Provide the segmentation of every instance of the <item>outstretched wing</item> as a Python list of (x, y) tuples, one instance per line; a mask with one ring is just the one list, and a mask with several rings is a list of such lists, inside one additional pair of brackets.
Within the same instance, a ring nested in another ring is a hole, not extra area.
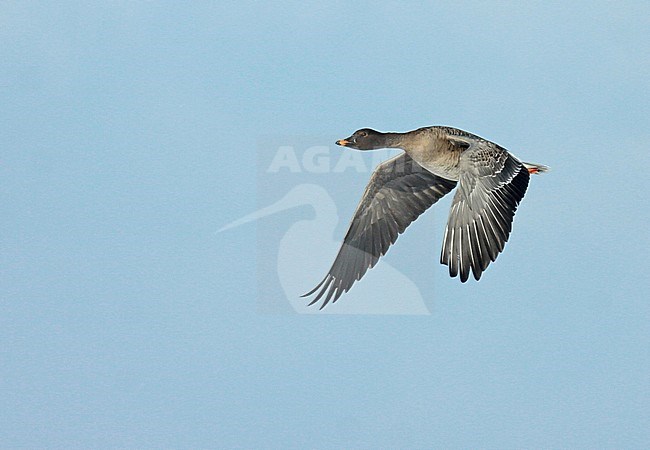
[(360, 280), (369, 268), (372, 268), (398, 237), (420, 214), (455, 187), (456, 182), (436, 176), (425, 170), (404, 153), (379, 165), (373, 173), (355, 213), (336, 259), (325, 278), (311, 291), (303, 295), (303, 297), (319, 292), (310, 304), (316, 303), (326, 294), (321, 309), (331, 301), (335, 302), (343, 293), (348, 291), (356, 280)]
[(441, 257), (441, 263), (449, 266), (450, 275), (454, 277), (459, 274), (462, 282), (468, 280), (470, 269), (477, 281), (491, 261), (495, 260), (509, 238), (516, 209), (525, 194), (529, 180), (529, 173), (522, 163), (498, 145), (480, 139), (466, 138), (470, 147), (461, 154), (460, 163), (459, 187), (454, 197), (445, 233)]

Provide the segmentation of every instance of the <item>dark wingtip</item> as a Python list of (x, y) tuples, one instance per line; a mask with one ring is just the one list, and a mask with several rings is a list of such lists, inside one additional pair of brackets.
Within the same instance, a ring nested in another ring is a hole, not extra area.
[(339, 287), (336, 294), (332, 300), (332, 303), (336, 303), (336, 302), (341, 296), (345, 291), (346, 290), (342, 289), (339, 285)]
[(323, 294), (324, 288), (310, 303), (309, 302), (307, 306), (312, 306), (318, 302), (322, 296)]
[(337, 288), (336, 284), (329, 282), (323, 289), (319, 295), (319, 298), (327, 289), (327, 295), (325, 299), (319, 309), (320, 310), (324, 309), (325, 307), (330, 301), (334, 293), (335, 291), (336, 293)]
[(311, 295), (317, 291), (322, 285), (326, 280), (328, 276), (325, 276), (321, 282), (314, 288), (310, 291), (300, 296), (302, 298), (307, 297)]
[(335, 279), (328, 274), (313, 290), (300, 297), (304, 297), (314, 293), (320, 289), (320, 290), (316, 296), (307, 306), (311, 306), (318, 302), (329, 289), (330, 292), (327, 298), (324, 303), (320, 308), (321, 309), (327, 304), (331, 296), (331, 288), (335, 285), (331, 282)]

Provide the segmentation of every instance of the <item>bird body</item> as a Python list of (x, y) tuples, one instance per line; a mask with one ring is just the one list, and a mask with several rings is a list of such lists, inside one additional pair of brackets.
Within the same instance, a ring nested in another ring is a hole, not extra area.
[(415, 130), (408, 134), (409, 138), (403, 140), (402, 149), (416, 162), (430, 172), (434, 174), (450, 180), (457, 181), (459, 176), (459, 160), (463, 147), (458, 145), (446, 138), (448, 128), (440, 127), (428, 127)]
[(442, 247), (441, 262), (449, 267), (450, 277), (460, 276), (462, 283), (468, 280), (471, 271), (476, 281), (503, 249), (511, 231), (515, 212), (527, 189), (530, 174), (548, 171), (547, 167), (531, 163), (523, 163), (499, 145), (462, 130), (449, 127), (433, 126), (402, 133), (383, 133), (369, 129), (360, 129), (348, 138), (337, 141), (337, 145), (362, 150), (370, 150), (382, 148), (400, 148), (405, 152), (380, 164), (373, 173), (337, 256), (329, 272), (321, 282), (305, 296), (318, 292), (311, 305), (324, 298), (321, 309), (331, 301), (335, 301), (370, 269), (396, 240), (399, 234), (423, 212), (458, 185), (451, 207)]

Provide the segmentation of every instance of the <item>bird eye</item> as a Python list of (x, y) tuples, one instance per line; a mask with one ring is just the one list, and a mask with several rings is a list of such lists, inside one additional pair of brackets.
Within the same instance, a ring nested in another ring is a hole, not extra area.
[(366, 131), (362, 131), (360, 134), (361, 137), (365, 137), (369, 135), (368, 134)]

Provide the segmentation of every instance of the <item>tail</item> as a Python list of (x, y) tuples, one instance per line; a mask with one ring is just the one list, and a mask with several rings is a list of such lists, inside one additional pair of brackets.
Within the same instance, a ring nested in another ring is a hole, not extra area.
[(523, 164), (528, 170), (530, 174), (544, 173), (549, 171), (551, 169), (547, 166), (546, 166), (539, 164), (523, 162)]

